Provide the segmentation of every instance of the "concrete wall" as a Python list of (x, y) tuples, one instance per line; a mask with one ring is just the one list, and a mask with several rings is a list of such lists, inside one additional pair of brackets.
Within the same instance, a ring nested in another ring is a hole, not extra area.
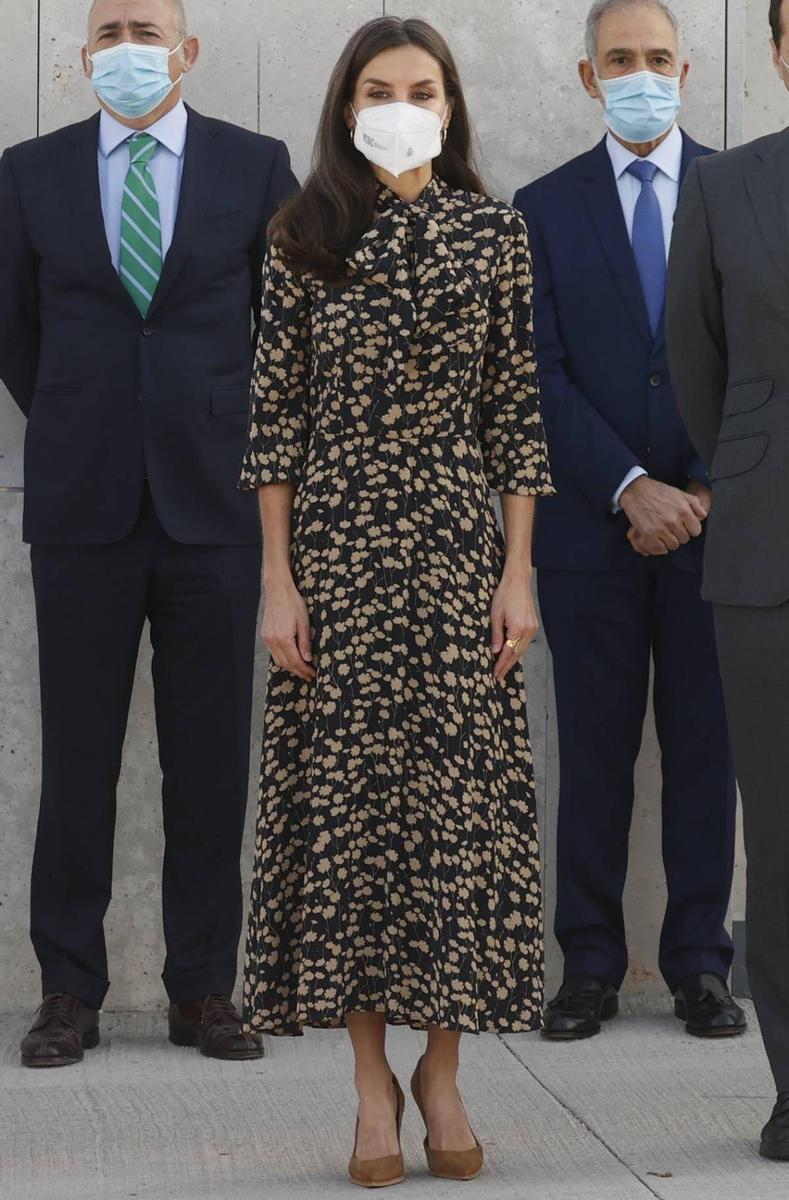
[(770, 43), (771, 33), (768, 17), (769, 5), (766, 0), (747, 0), (742, 49), (746, 96), (744, 130), (747, 141), (784, 128), (789, 122), (789, 98), (784, 83), (772, 64)]
[[(493, 5), (474, 0), (425, 0), (415, 6), (378, 0), (190, 0), (190, 26), (202, 39), (204, 55), (186, 87), (187, 98), (198, 110), (287, 138), (298, 174), (304, 176), (327, 76), (348, 34), (363, 21), (383, 12), (425, 16), (450, 36), (465, 79), (477, 127), (484, 170), (494, 191), (509, 199), (514, 188), (590, 146), (603, 134), (599, 111), (580, 90), (575, 74), (588, 0), (509, 0)], [(0, 1010), (30, 1008), (37, 1002), (38, 970), (27, 937), (28, 877), (37, 809), (39, 725), (37, 711), (36, 640), (27, 551), (20, 541), (23, 423), (6, 394), (0, 395), (0, 583), (3, 599), (0, 627), (0, 908)], [(107, 1004), (120, 1009), (159, 1004), (164, 996), (158, 977), (163, 957), (159, 903), (161, 832), (148, 644), (141, 653), (120, 792), (114, 894), (108, 925), (113, 987)], [(0, 0), (4, 70), (0, 82), (0, 145), (10, 144), (88, 115), (93, 109), (92, 92), (82, 77), (79, 58), (88, 7), (86, 0)], [(739, 0), (675, 0), (694, 67), (683, 121), (695, 137), (717, 146), (741, 138), (746, 104), (743, 40), (745, 13)], [(627, 906), (632, 962), (628, 987), (636, 992), (662, 989), (656, 970), (657, 937), (665, 898), (660, 862), (659, 757), (651, 721), (638, 767), (638, 798)], [(549, 920), (553, 901), (554, 830), (558, 779), (553, 710), (545, 645), (541, 637), (527, 663), (531, 721), (538, 762)], [(777, 86), (747, 120), (771, 123), (775, 109), (789, 102)], [(265, 663), (259, 654), (256, 726), (260, 723)], [(560, 963), (554, 945), (549, 946), (549, 984), (554, 984)], [(742, 866), (740, 862), (733, 915), (741, 916)], [(755, 62), (756, 34), (748, 27)], [(759, 58), (758, 72), (770, 74)]]

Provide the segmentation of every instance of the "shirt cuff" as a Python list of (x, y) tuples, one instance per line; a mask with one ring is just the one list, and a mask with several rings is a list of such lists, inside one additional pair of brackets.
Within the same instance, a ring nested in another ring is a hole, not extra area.
[(613, 513), (618, 513), (620, 509), (619, 501), (626, 488), (637, 478), (647, 475), (647, 471), (643, 467), (638, 466), (631, 468), (612, 498), (611, 505), (611, 509)]

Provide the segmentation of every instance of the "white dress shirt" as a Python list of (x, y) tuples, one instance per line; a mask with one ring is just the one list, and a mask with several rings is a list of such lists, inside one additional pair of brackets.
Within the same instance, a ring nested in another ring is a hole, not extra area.
[[(150, 170), (156, 186), (160, 217), (163, 260), (172, 242), (180, 194), (187, 131), (188, 113), (182, 100), (175, 107), (144, 131), (157, 139), (159, 144), (150, 161)], [(124, 184), (130, 165), (129, 139), (137, 132), (127, 128), (102, 108), (100, 119), (98, 143), (98, 168), (102, 210), (107, 239), (115, 269), (120, 270), (121, 211)]]
[[(653, 185), (660, 207), (663, 220), (664, 239), (667, 258), (669, 253), (676, 210), (679, 196), (683, 140), (679, 126), (675, 124), (668, 136), (644, 161), (653, 162), (658, 168)], [(641, 192), (641, 182), (626, 170), (630, 164), (639, 157), (622, 144), (609, 132), (606, 143), (616, 181), (629, 238), (632, 242), (635, 209)], [(619, 511), (619, 500), (626, 487), (637, 478), (648, 473), (640, 466), (631, 469), (612, 498), (612, 508), (615, 513)]]

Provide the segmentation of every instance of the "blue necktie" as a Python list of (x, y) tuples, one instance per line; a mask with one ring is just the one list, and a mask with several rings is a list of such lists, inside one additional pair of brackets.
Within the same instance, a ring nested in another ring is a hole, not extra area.
[(653, 184), (658, 168), (655, 163), (645, 160), (633, 160), (626, 170), (641, 182), (641, 190), (635, 209), (632, 238), (632, 246), (636, 264), (641, 283), (653, 336), (657, 333), (665, 302), (667, 273), (666, 252), (662, 215), (659, 202)]

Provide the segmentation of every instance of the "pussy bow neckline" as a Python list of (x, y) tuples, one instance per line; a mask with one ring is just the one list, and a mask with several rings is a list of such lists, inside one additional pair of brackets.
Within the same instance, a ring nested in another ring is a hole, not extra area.
[(444, 181), (434, 174), (430, 179), (420, 194), (414, 200), (410, 201), (403, 198), (388, 185), (379, 181), (377, 186), (376, 213), (382, 213), (390, 209), (401, 210), (407, 215), (413, 213), (435, 211), (439, 208), (441, 199), (450, 194), (450, 189)]
[(373, 411), (376, 419), (392, 427), (385, 413), (393, 403), (398, 411), (414, 349), (430, 331), (449, 319), (480, 287), (479, 277), (465, 257), (463, 229), (457, 229), (452, 210), (463, 213), (466, 198), (434, 175), (416, 201), (405, 201), (385, 185), (379, 183), (374, 222), (348, 257), (346, 268), (351, 281), (375, 287), (380, 299), (388, 298), (391, 319), (387, 320), (387, 346), (375, 376)]
[[(406, 201), (385, 184), (379, 182), (373, 223), (347, 258), (346, 269), (349, 275), (384, 282), (406, 262), (417, 264), (420, 257), (433, 257), (434, 249), (440, 259), (447, 258), (447, 248), (443, 246), (444, 234), (442, 218), (444, 208), (452, 197), (451, 188), (434, 175), (415, 201)], [(420, 255), (420, 246), (424, 253)]]

